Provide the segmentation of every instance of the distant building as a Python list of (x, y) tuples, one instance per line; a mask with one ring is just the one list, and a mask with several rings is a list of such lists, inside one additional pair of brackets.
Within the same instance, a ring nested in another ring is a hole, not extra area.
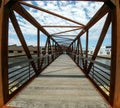
[[(25, 52), (22, 46), (18, 46), (16, 44), (8, 46), (8, 55), (11, 56), (25, 55)], [(33, 45), (29, 46), (28, 47), (28, 48), (30, 52), (30, 54), (37, 54), (38, 53), (37, 46), (31, 46)], [(44, 54), (45, 52), (45, 47), (41, 46), (40, 49), (40, 54)], [(55, 50), (54, 45), (52, 48), (51, 46), (51, 51), (50, 52)], [(48, 53), (48, 50), (47, 52), (48, 48), (46, 48), (46, 53)]]
[[(103, 46), (105, 47), (101, 47), (98, 53), (98, 56), (111, 56), (111, 46)], [(93, 55), (94, 53), (95, 47), (91, 47), (88, 52), (88, 54)]]
[[(25, 55), (25, 52), (22, 46), (18, 46), (15, 44), (16, 45), (12, 45), (8, 46), (8, 55), (11, 56), (24, 55)], [(37, 47), (35, 46), (36, 47), (32, 46), (28, 46), (28, 48), (31, 54), (37, 54)], [(42, 47), (41, 50), (42, 52)]]
[(106, 51), (107, 55), (111, 55), (111, 46), (106, 46)]

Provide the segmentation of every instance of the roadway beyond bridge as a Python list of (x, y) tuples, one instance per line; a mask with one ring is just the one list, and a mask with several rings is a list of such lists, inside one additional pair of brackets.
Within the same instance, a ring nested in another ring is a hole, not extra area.
[(94, 87), (92, 84), (85, 76), (82, 72), (72, 60), (69, 56), (65, 55), (61, 55), (49, 66), (31, 83), (20, 93), (8, 103), (8, 106), (24, 108), (109, 108), (109, 106), (98, 92)]

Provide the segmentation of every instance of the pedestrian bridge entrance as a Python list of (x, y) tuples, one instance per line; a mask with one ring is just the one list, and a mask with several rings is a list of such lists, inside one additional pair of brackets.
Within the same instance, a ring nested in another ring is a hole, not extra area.
[[(120, 39), (120, 0), (55, 0), (1, 0), (0, 3), (0, 108), (3, 107), (42, 108), (110, 108), (108, 107), (116, 108), (120, 108)], [(58, 13), (62, 11), (62, 14)], [(56, 12), (56, 8), (58, 9)], [(54, 12), (52, 11), (54, 8)]]

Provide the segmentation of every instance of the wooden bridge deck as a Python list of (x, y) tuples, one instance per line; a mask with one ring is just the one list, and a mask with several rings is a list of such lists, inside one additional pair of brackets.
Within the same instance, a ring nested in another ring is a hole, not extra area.
[(65, 55), (62, 55), (56, 59), (51, 65), (44, 70), (38, 78), (37, 78), (29, 85), (17, 96), (7, 105), (17, 107), (24, 108), (109, 108), (109, 106), (107, 104), (91, 83), (85, 76), (72, 60), (71, 60), (69, 56)]

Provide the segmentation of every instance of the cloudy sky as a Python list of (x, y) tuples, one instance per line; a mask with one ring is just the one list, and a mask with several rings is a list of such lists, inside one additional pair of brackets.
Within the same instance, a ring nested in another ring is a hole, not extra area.
[[(72, 1), (24, 1), (27, 3), (40, 7), (55, 13), (59, 14), (83, 24), (86, 25), (89, 21), (94, 15), (101, 7), (104, 4), (101, 2), (90, 2)], [(79, 26), (79, 25), (65, 20), (55, 16), (49, 14), (32, 8), (27, 7), (29, 6), (21, 5), (42, 25), (58, 25), (65, 26), (63, 25), (72, 26)], [(24, 38), (25, 38), (28, 45), (34, 45), (34, 47), (37, 43), (37, 29), (15, 12), (15, 14), (17, 18), (19, 24), (23, 34), (24, 34)], [(95, 46), (99, 37), (101, 31), (104, 23), (105, 21), (106, 16), (104, 16), (101, 20), (92, 27), (89, 31), (89, 46)], [(9, 21), (9, 45), (15, 44), (20, 45), (20, 43), (15, 32), (13, 27), (11, 23), (11, 21)], [(44, 28), (50, 33), (48, 34), (52, 34), (56, 33), (73, 29), (76, 29), (74, 28)], [(110, 45), (111, 27), (109, 27), (109, 29), (103, 45)], [(75, 36), (76, 34), (76, 37), (81, 30), (77, 30), (75, 31), (69, 32), (61, 34), (62, 35), (73, 35), (72, 37), (68, 37), (68, 38), (73, 39)], [(41, 31), (41, 45), (44, 45), (45, 43), (46, 37)], [(85, 45), (85, 33), (81, 38), (83, 46)]]

